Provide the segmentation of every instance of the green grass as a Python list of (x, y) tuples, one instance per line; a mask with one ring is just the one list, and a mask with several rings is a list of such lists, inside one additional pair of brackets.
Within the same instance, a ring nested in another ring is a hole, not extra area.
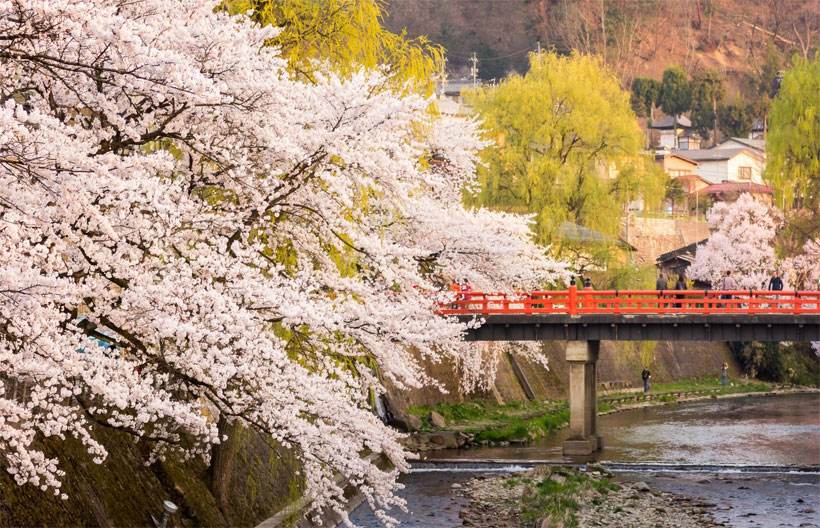
[(477, 433), (474, 440), (478, 442), (485, 440), (492, 442), (510, 441), (523, 438), (529, 441), (544, 436), (566, 424), (569, 420), (569, 411), (565, 403), (561, 409), (539, 416), (526, 419), (517, 419), (503, 426), (485, 429)]
[[(546, 476), (531, 489), (532, 493), (525, 493), (521, 500), (521, 518), (530, 525), (539, 519), (550, 518), (553, 526), (562, 522), (565, 528), (576, 527), (578, 522), (575, 513), (580, 509), (580, 505), (575, 499), (582, 492), (595, 489), (601, 496), (619, 488), (607, 479), (598, 480), (584, 474), (578, 473), (576, 469), (557, 466), (550, 469), (550, 473)], [(513, 487), (521, 484), (528, 485), (532, 483), (521, 478), (511, 478), (506, 485)], [(550, 478), (554, 473), (564, 477), (564, 482), (559, 482)]]
[(503, 404), (497, 404), (482, 400), (473, 400), (462, 403), (440, 403), (435, 406), (413, 406), (408, 409), (409, 414), (415, 415), (421, 419), (425, 428), (430, 428), (428, 417), (432, 410), (444, 417), (449, 427), (481, 422), (500, 424), (517, 420), (522, 416), (545, 413), (555, 406), (555, 402), (543, 401), (521, 402), (511, 402)]
[[(739, 379), (729, 379), (725, 388), (723, 387), (719, 378), (703, 378), (695, 380), (682, 380), (671, 382), (658, 383), (652, 384), (650, 394), (655, 394), (669, 392), (705, 391), (709, 390), (720, 389), (716, 394), (725, 394), (747, 392), (769, 392), (774, 389), (772, 384), (760, 381), (746, 381)], [(607, 397), (624, 397), (636, 394), (634, 393), (616, 393), (612, 394), (608, 394)]]

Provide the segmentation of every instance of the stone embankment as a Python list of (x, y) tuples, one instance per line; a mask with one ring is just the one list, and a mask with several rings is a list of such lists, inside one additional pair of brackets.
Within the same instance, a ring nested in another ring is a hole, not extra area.
[(724, 525), (715, 521), (709, 510), (716, 505), (665, 492), (652, 491), (644, 482), (614, 484), (607, 479), (613, 475), (598, 465), (589, 465), (584, 473), (573, 468), (540, 466), (528, 472), (514, 476), (476, 477), (456, 491), (471, 500), (469, 506), (459, 511), (463, 526), (482, 528), (516, 528), (520, 527), (555, 528), (567, 526), (623, 528), (632, 527), (660, 527), (703, 528)]

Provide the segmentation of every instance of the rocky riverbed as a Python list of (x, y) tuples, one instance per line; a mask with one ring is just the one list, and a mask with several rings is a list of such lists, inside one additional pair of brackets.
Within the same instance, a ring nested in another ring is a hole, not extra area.
[(715, 520), (710, 512), (715, 505), (701, 500), (652, 489), (644, 482), (611, 482), (611, 473), (597, 465), (588, 465), (585, 472), (574, 468), (540, 466), (532, 470), (512, 476), (478, 476), (457, 487), (456, 491), (469, 499), (469, 505), (458, 512), (464, 526), (483, 528), (509, 528), (608, 527), (613, 528), (642, 527), (666, 527), (695, 528), (725, 526)]

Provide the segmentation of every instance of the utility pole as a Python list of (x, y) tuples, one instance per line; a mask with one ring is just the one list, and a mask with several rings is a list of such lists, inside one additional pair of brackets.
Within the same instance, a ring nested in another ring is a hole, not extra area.
[(477, 56), (474, 51), (471, 58), (472, 67), (471, 68), (471, 74), (473, 82), (473, 88), (475, 88), (477, 84), (478, 66), (478, 60)]
[(541, 50), (540, 41), (537, 41), (537, 56), (539, 56), (540, 58)]
[(442, 56), (441, 66), (439, 75), (440, 89), (440, 98), (444, 98), (445, 94), (445, 89), (447, 85), (447, 77), (446, 68), (447, 58)]

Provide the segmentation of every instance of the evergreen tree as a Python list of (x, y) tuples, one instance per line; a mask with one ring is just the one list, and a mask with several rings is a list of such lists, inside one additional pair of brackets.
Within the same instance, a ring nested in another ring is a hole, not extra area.
[(649, 117), (650, 126), (654, 120), (654, 107), (658, 105), (661, 88), (661, 83), (654, 79), (648, 78), (636, 77), (633, 81), (631, 87), (632, 94), (630, 101), (633, 109), (639, 117)]
[(686, 70), (679, 66), (672, 66), (664, 71), (662, 78), (662, 84), (660, 96), (660, 105), (663, 111), (674, 118), (675, 135), (677, 138), (677, 132), (678, 116), (691, 108), (691, 86), (687, 78)]
[(717, 129), (718, 107), (722, 105), (725, 99), (726, 93), (722, 80), (716, 70), (705, 70), (695, 74), (692, 81), (692, 89), (691, 118), (693, 126), (705, 139), (709, 139), (711, 128), (713, 141), (716, 141)]
[(753, 109), (743, 98), (739, 97), (730, 103), (723, 106), (719, 109), (719, 128), (726, 136), (733, 137), (744, 137), (748, 136), (752, 129), (753, 121)]

